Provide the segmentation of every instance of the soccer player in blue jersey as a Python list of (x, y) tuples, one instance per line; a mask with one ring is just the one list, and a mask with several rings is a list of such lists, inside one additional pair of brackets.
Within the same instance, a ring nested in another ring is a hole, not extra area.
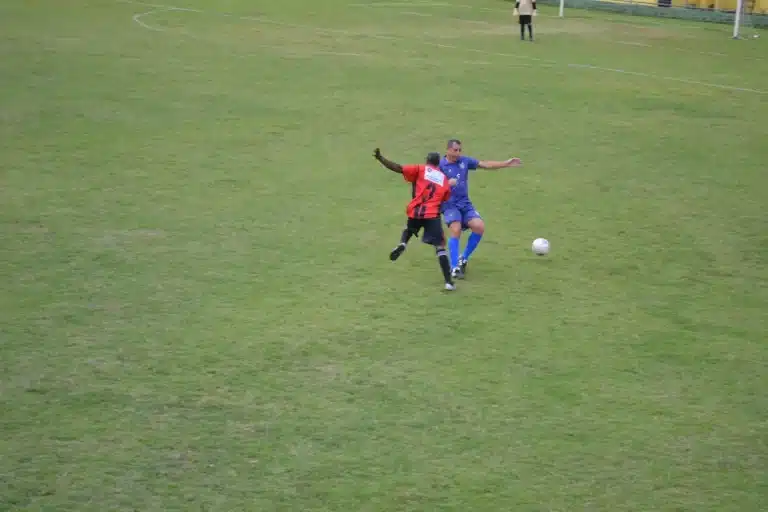
[[(449, 227), (450, 236), (448, 245), (453, 278), (463, 278), (470, 257), (476, 249), (482, 238), (485, 228), (483, 220), (469, 198), (468, 185), (469, 172), (476, 169), (497, 169), (520, 166), (523, 162), (518, 158), (512, 158), (502, 161), (496, 161), (478, 160), (474, 158), (462, 155), (462, 142), (456, 139), (450, 139), (447, 144), (446, 153), (440, 162), (440, 170), (450, 179), (456, 179), (456, 183), (452, 188), (450, 199), (441, 206), (444, 223)], [(472, 230), (462, 255), (459, 254), (461, 232), (468, 229)]]

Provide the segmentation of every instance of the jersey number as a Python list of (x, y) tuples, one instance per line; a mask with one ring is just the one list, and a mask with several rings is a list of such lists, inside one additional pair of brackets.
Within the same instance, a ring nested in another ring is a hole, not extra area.
[(425, 203), (431, 201), (435, 195), (437, 188), (434, 183), (428, 183), (422, 193), (420, 202), (414, 206), (414, 218), (423, 218), (426, 212), (427, 207)]

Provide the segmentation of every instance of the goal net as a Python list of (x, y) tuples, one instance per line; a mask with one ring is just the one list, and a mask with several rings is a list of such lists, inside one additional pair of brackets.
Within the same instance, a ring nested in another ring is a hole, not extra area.
[(538, 0), (539, 3), (559, 6), (559, 16), (568, 16), (569, 9), (581, 9), (607, 11), (639, 16), (664, 17), (733, 25), (733, 38), (751, 38), (767, 32), (768, 26), (768, 0)]
[[(756, 14), (755, 12), (758, 2), (757, 0), (738, 0), (736, 9), (734, 14), (733, 33), (733, 39), (739, 39), (743, 37), (752, 38), (760, 37), (756, 30), (755, 19)], [(759, 12), (756, 16), (762, 16)], [(758, 24), (762, 20), (758, 18)]]

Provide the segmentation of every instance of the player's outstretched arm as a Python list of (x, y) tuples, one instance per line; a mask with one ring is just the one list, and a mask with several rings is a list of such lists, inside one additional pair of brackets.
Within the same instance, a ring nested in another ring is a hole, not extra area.
[(378, 161), (385, 167), (394, 172), (403, 174), (403, 169), (401, 165), (397, 163), (391, 161), (384, 157), (381, 153), (379, 148), (376, 148), (373, 154), (374, 158)]
[(498, 169), (510, 167), (518, 167), (522, 165), (522, 162), (520, 158), (512, 158), (502, 161), (492, 161), (488, 160), (484, 161), (479, 161), (478, 167), (484, 169)]

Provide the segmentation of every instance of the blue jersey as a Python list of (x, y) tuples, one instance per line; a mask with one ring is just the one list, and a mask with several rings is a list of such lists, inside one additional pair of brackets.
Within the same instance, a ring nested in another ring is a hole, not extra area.
[(457, 184), (451, 190), (451, 197), (447, 203), (455, 205), (459, 205), (463, 203), (469, 203), (468, 179), (470, 171), (478, 168), (479, 162), (477, 159), (465, 156), (461, 156), (456, 162), (451, 163), (444, 156), (440, 162), (440, 170), (450, 179), (456, 178)]

